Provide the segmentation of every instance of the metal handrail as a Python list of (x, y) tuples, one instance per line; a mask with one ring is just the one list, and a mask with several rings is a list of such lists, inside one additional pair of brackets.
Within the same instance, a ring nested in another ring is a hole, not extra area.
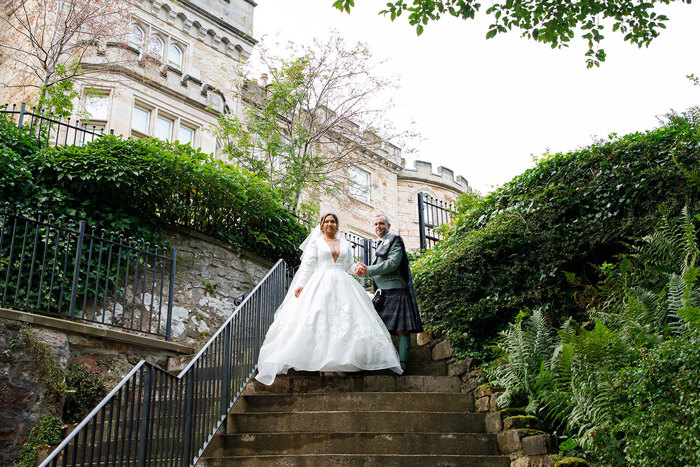
[(63, 465), (154, 465), (177, 466), (194, 465), (201, 456), (255, 371), (260, 347), (277, 309), (283, 300), (287, 283), (287, 264), (280, 259), (186, 367), (176, 376), (142, 360), (43, 462), (40, 467)]

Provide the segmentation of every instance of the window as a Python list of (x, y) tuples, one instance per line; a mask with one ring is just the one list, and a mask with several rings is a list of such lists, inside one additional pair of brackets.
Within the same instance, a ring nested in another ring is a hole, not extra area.
[(145, 49), (148, 56), (177, 70), (182, 71), (186, 48), (183, 42), (167, 34), (140, 20), (139, 23), (132, 23), (130, 27), (130, 31), (127, 44), (141, 53)]
[(363, 170), (353, 166), (349, 167), (349, 176), (350, 184), (349, 189), (351, 195), (360, 200), (368, 203), (370, 199), (370, 174)]
[(150, 56), (158, 60), (158, 61), (162, 61), (163, 58), (164, 42), (158, 35), (152, 34), (149, 40), (149, 45), (148, 52)]
[(182, 62), (183, 52), (179, 45), (171, 44), (168, 49), (168, 65), (169, 65), (178, 70), (181, 70), (182, 66)]
[(156, 120), (155, 137), (163, 140), (170, 141), (172, 140), (173, 121), (167, 118), (160, 116), (158, 116)]
[(183, 144), (188, 144), (192, 145), (194, 137), (194, 130), (185, 126), (180, 125), (178, 135), (178, 141)]
[(132, 117), (132, 129), (142, 134), (143, 136), (148, 135), (149, 131), (149, 127), (150, 111), (139, 107), (134, 107)]
[(145, 38), (145, 33), (144, 29), (140, 26), (132, 23), (130, 27), (130, 31), (128, 37), (128, 45), (139, 51), (140, 51), (144, 42)]
[(139, 138), (143, 137), (152, 136), (167, 141), (178, 141), (182, 144), (189, 144), (194, 147), (196, 141), (198, 125), (190, 120), (178, 116), (170, 109), (164, 109), (152, 104), (137, 101), (133, 108), (132, 117), (132, 136)]
[(85, 111), (88, 115), (90, 121), (108, 121), (108, 95), (87, 95), (85, 102)]

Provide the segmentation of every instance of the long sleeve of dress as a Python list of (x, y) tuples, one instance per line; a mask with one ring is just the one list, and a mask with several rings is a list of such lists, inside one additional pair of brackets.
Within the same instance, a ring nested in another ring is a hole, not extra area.
[(299, 287), (304, 287), (306, 283), (315, 270), (316, 268), (318, 257), (318, 246), (316, 241), (312, 241), (307, 247), (304, 253), (302, 262), (297, 272), (298, 280), (296, 285)]
[(343, 248), (346, 249), (346, 252), (344, 264), (345, 269), (350, 275), (354, 275), (357, 263), (354, 262), (354, 260), (352, 248), (348, 242), (342, 242)]

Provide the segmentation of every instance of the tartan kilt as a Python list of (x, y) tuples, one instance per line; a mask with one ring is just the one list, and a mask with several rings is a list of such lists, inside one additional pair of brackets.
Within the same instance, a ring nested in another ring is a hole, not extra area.
[(416, 333), (423, 332), (423, 328), (418, 309), (416, 308), (415, 303), (411, 298), (410, 292), (408, 288), (402, 289), (382, 289), (382, 294), (385, 295), (383, 307), (378, 313), (385, 324), (390, 333), (395, 334), (399, 331), (403, 332)]

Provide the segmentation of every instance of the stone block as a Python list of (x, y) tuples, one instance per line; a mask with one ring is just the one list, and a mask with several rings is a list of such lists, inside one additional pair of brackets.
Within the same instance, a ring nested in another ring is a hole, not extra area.
[(530, 455), (539, 455), (551, 453), (553, 444), (552, 435), (543, 433), (532, 436), (526, 436), (521, 440), (522, 448), (525, 454)]
[(525, 456), (521, 457), (511, 462), (511, 467), (553, 467), (555, 463), (554, 456), (550, 455), (545, 455), (543, 456)]
[(524, 415), (520, 415), (516, 416), (510, 416), (504, 419), (504, 430), (515, 429), (539, 429), (539, 421), (537, 417)]
[(498, 411), (499, 410), (498, 401), (498, 397), (499, 397), (505, 392), (501, 391), (497, 391), (499, 392), (494, 392), (492, 396), (491, 394), (490, 405), (490, 410), (494, 412)]
[(474, 394), (477, 398), (489, 396), (493, 395), (496, 389), (494, 387), (488, 386), (480, 386), (475, 389)]
[(497, 434), (497, 439), (500, 450), (504, 454), (509, 454), (520, 451), (522, 448), (521, 440), (530, 433), (528, 430), (508, 430)]
[(465, 373), (469, 371), (473, 359), (465, 358), (463, 360), (448, 364), (448, 375), (453, 376), (460, 376)]
[(422, 346), (430, 343), (431, 339), (431, 338), (430, 334), (426, 332), (421, 332), (423, 333), (418, 333), (416, 336), (417, 344), (418, 346)]
[(433, 360), (440, 360), (448, 358), (452, 356), (452, 351), (451, 346), (448, 340), (443, 340), (436, 344), (432, 351), (432, 356)]
[(489, 410), (489, 397), (481, 397), (476, 399), (475, 400), (475, 408), (477, 412), (488, 412)]
[(500, 432), (503, 428), (503, 423), (502, 418), (500, 413), (488, 413), (485, 417), (485, 425), (487, 433), (496, 433)]

